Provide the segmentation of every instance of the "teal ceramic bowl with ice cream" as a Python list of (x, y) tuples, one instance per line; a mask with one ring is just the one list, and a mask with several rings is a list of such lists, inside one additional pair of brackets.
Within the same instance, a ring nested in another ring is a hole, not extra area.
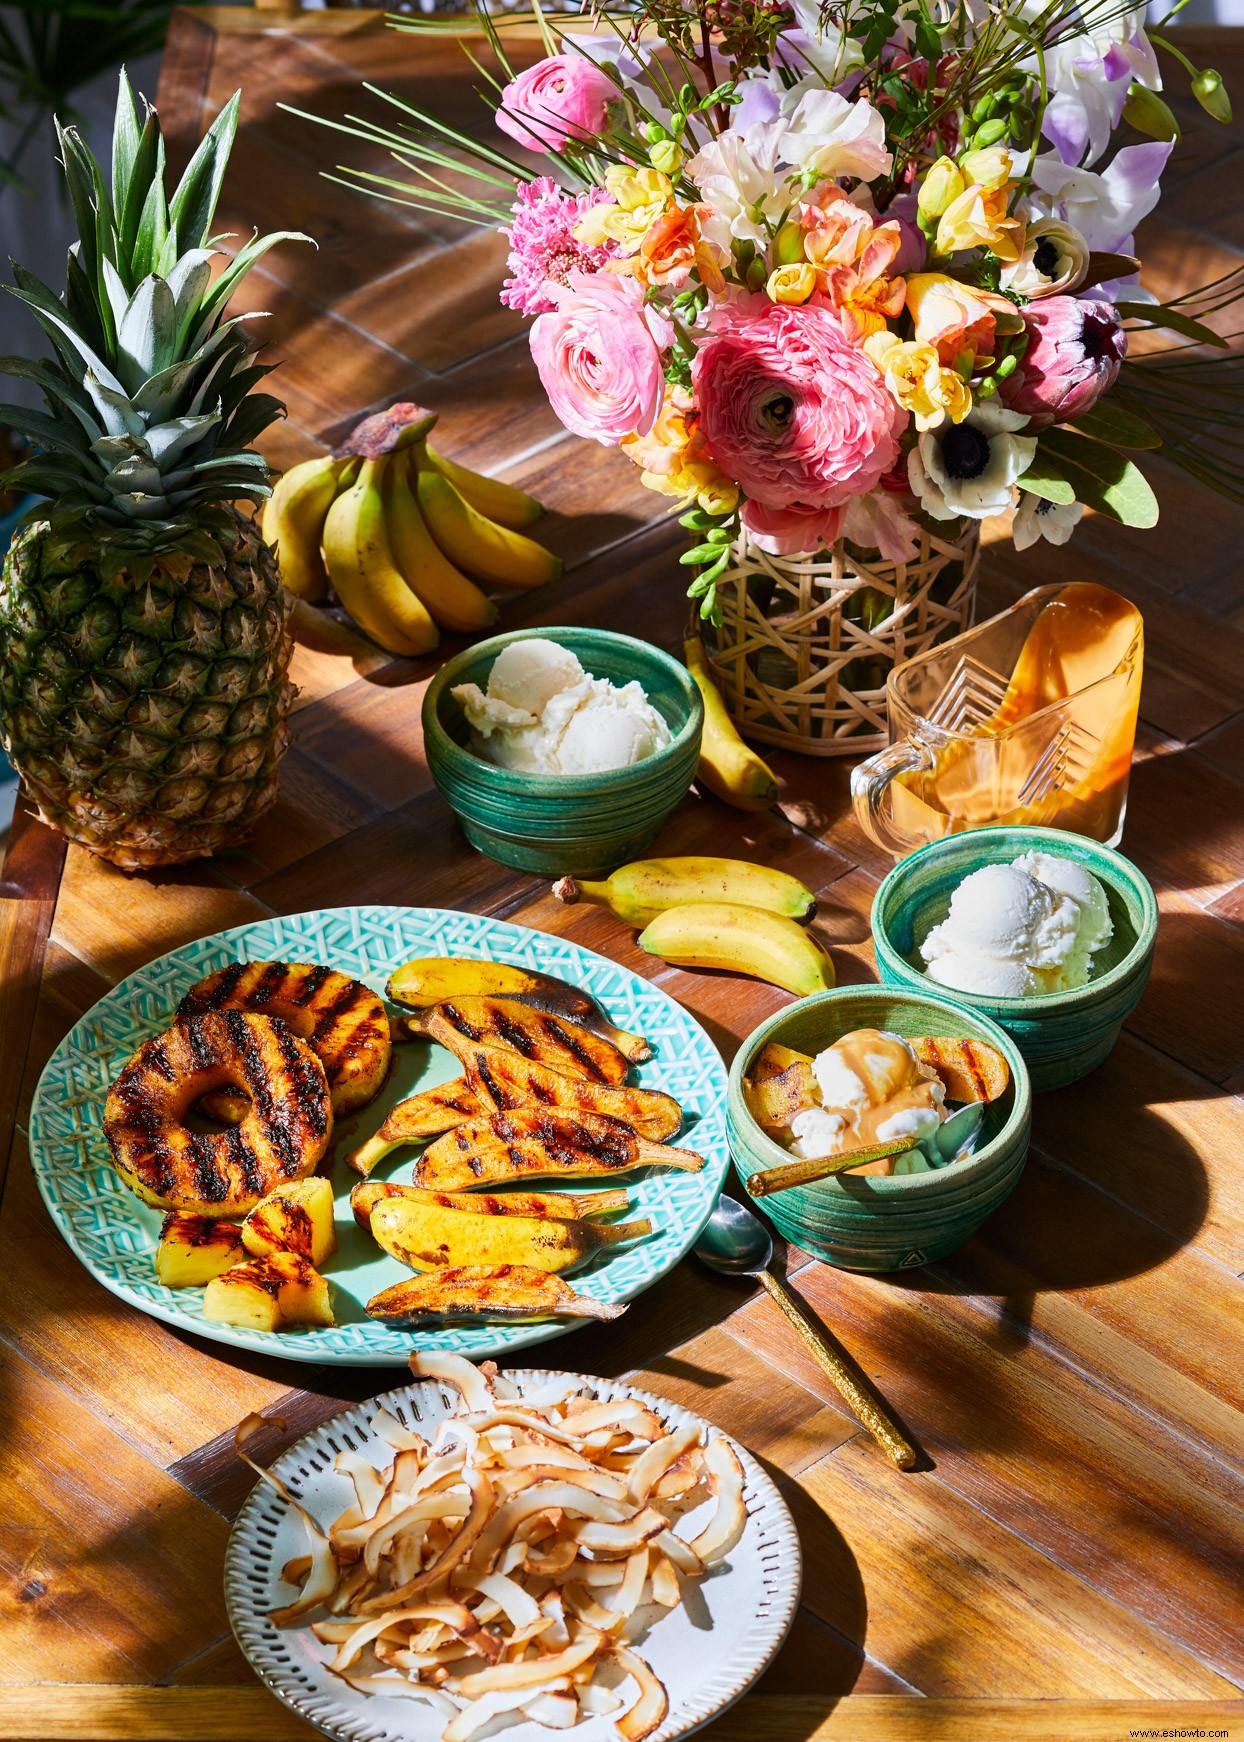
[(743, 1084), (766, 1045), (772, 1043), (814, 1056), (856, 1030), (875, 1029), (911, 1040), (923, 1034), (981, 1041), (995, 1047), (1006, 1061), (1011, 1077), (1003, 1094), (987, 1106), (973, 1152), (965, 1158), (931, 1170), (887, 1177), (844, 1174), (765, 1196), (762, 1209), (787, 1240), (838, 1267), (857, 1271), (888, 1272), (944, 1258), (958, 1249), (1013, 1190), (1023, 1170), (1028, 1150), (1031, 1103), (1027, 1070), (1017, 1047), (991, 1020), (963, 1012), (927, 988), (918, 993), (882, 986), (848, 986), (812, 995), (773, 1015), (748, 1038), (737, 1055), (728, 1080), (727, 1129), (734, 1165), (740, 1178), (790, 1162), (793, 1153), (760, 1128), (749, 1110)]
[[(1011, 826), (965, 831), (939, 839), (902, 860), (883, 881), (872, 904), (872, 928), (878, 968), (884, 985), (933, 994), (1000, 1025), (1024, 1055), (1035, 1091), (1054, 1088), (1080, 1079), (1107, 1058), (1149, 978), (1157, 932), (1157, 903), (1147, 879), (1124, 855), (1095, 841), (1060, 830)], [(1032, 930), (1038, 941), (1031, 959), (1056, 963), (1031, 972), (1026, 983), (1011, 947), (1011, 933), (1023, 929), (1012, 908), (1010, 893), (995, 871), (971, 884), (957, 900), (956, 893), (982, 867), (1010, 867), (1018, 860), (1045, 867), (1050, 876), (1072, 888), (1078, 871), (1089, 873), (1103, 893), (1109, 936), (1084, 962), (1082, 936), (1056, 966), (1067, 940), (1057, 941), (1063, 903), (1055, 888), (1052, 914), (1043, 910)], [(1013, 994), (1033, 982), (1058, 988)], [(1047, 863), (1070, 860), (1070, 873)], [(974, 943), (987, 951), (979, 960), (970, 953)], [(946, 984), (943, 975), (957, 976), (961, 984)]]
[[(503, 864), (544, 876), (602, 875), (644, 852), (690, 787), (696, 773), (703, 722), (703, 704), (694, 682), (680, 661), (651, 643), (613, 632), (568, 626), (517, 631), (474, 644), (445, 664), (427, 689), (422, 710), (425, 751), (432, 776), (473, 846)], [(532, 727), (521, 723), (531, 710), (518, 706), (510, 728), (503, 703), (484, 722), (513, 760), (530, 764), (553, 758), (561, 770), (498, 765), (468, 718), (467, 703), (478, 719), (484, 718), (491, 675), (501, 654), (538, 639), (573, 654), (587, 676), (625, 693), (622, 698), (599, 691), (577, 698), (557, 693), (558, 673), (542, 685), (530, 671), (518, 671), (506, 695), (541, 708)], [(617, 767), (594, 769), (606, 739), (637, 759)]]

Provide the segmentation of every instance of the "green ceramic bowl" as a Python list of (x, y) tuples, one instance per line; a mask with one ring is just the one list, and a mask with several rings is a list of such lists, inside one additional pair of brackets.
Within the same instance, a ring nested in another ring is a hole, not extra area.
[(771, 1041), (812, 1055), (855, 1028), (872, 1027), (911, 1037), (926, 1034), (975, 1038), (995, 1046), (1008, 1061), (1012, 1079), (1003, 1096), (988, 1109), (973, 1156), (926, 1174), (836, 1177), (765, 1197), (762, 1208), (785, 1238), (842, 1269), (877, 1272), (906, 1268), (946, 1257), (960, 1247), (1014, 1188), (1027, 1157), (1030, 1122), (1030, 1084), (1022, 1056), (1006, 1034), (987, 1018), (967, 1014), (942, 998), (881, 986), (851, 986), (815, 994), (775, 1014), (750, 1036), (736, 1056), (729, 1079), (726, 1129), (739, 1178), (791, 1161), (791, 1153), (764, 1133), (747, 1111), (742, 1082), (762, 1048)]
[[(681, 662), (662, 650), (634, 637), (590, 628), (556, 627), (515, 631), (473, 645), (443, 666), (427, 690), (421, 712), (428, 765), (440, 792), (458, 816), (469, 841), (485, 854), (508, 866), (546, 876), (604, 874), (644, 852), (691, 785), (698, 762), (704, 708), (696, 686)], [(496, 657), (512, 642), (537, 637), (551, 639), (573, 651), (587, 672), (620, 685), (636, 679), (671, 729), (672, 743), (642, 762), (622, 769), (580, 776), (536, 775), (502, 769), (470, 752), (466, 719), (450, 691), (469, 681), (484, 688)]]
[[(873, 904), (871, 922), (879, 973), (884, 984), (919, 991), (932, 990), (964, 1011), (993, 1020), (1011, 1036), (1025, 1058), (1034, 1091), (1054, 1088), (1081, 1079), (1108, 1056), (1124, 1021), (1139, 1000), (1149, 975), (1157, 933), (1157, 903), (1146, 877), (1120, 853), (1091, 839), (1059, 830), (1008, 826), (955, 833), (928, 844), (897, 864), (881, 884)], [(1029, 850), (1041, 850), (1080, 862), (1104, 885), (1115, 933), (1109, 946), (1095, 956), (1093, 979), (1079, 990), (1020, 999), (988, 997), (934, 985), (923, 974), (919, 946), (932, 927), (945, 918), (954, 888), (972, 871), (988, 863), (1009, 862)]]

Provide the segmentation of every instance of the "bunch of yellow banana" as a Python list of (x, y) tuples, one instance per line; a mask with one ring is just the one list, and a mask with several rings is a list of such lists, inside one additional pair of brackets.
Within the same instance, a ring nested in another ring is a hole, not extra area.
[[(347, 455), (309, 460), (284, 473), (263, 511), (263, 535), (275, 551), (286, 590), (312, 608), (332, 590), (356, 624), (388, 653), (414, 657), (436, 646), (440, 629), (468, 635), (490, 627), (498, 608), (478, 584), (527, 590), (559, 577), (562, 561), (521, 532), (543, 513), (539, 504), (521, 491), (449, 461), (426, 443), (435, 415), (404, 404), (365, 420), (351, 434)], [(332, 636), (322, 619), (305, 609), (291, 614), (291, 630), (330, 652)]]
[(805, 927), (816, 911), (814, 893), (789, 874), (751, 862), (706, 856), (692, 856), (637, 861), (618, 869), (602, 883), (564, 878), (554, 886), (554, 894), (563, 901), (583, 900), (606, 907), (624, 922), (643, 928), (638, 943), (643, 949), (677, 966), (715, 968), (753, 976), (801, 996), (835, 986), (833, 962)]

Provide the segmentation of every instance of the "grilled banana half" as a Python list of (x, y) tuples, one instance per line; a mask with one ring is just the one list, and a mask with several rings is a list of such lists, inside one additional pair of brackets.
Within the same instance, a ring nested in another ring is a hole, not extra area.
[(428, 1192), (393, 1182), (361, 1181), (351, 1191), (350, 1202), (356, 1223), (369, 1232), (372, 1212), (378, 1203), (390, 1198), (401, 1198), (414, 1203), (463, 1211), (478, 1215), (569, 1219), (584, 1219), (626, 1208), (629, 1194), (624, 1190), (608, 1190), (594, 1193), (518, 1192), (497, 1195), (480, 1192)]
[(413, 1325), (455, 1322), (527, 1320), (551, 1317), (587, 1317), (605, 1320), (616, 1318), (626, 1310), (624, 1305), (603, 1303), (577, 1293), (558, 1276), (529, 1267), (508, 1265), (496, 1267), (444, 1267), (393, 1285), (373, 1298), (366, 1307), (369, 1317)]
[(414, 1165), (411, 1184), (426, 1191), (453, 1191), (543, 1177), (576, 1178), (614, 1175), (639, 1166), (658, 1165), (699, 1172), (704, 1166), (703, 1158), (690, 1150), (650, 1143), (616, 1120), (589, 1113), (522, 1107), (465, 1123), (431, 1143)]
[[(233, 1009), (279, 1018), (314, 1051), (323, 1066), (335, 1114), (340, 1117), (372, 1101), (386, 1079), (391, 1057), (391, 1032), (383, 1001), (363, 983), (323, 966), (282, 962), (234, 963), (193, 986), (178, 1005), (178, 1017), (200, 1016), (206, 1012)], [(234, 1096), (214, 1097), (205, 1110), (225, 1120), (241, 1115)]]
[[(311, 1174), (329, 1146), (334, 1117), (323, 1066), (310, 1048), (279, 1021), (234, 1009), (181, 1020), (149, 1041), (130, 1058), (109, 1090), (103, 1128), (118, 1172), (141, 1198), (157, 1206), (218, 1218), (239, 1218), (282, 1183)], [(237, 1125), (220, 1133), (192, 1132), (183, 1121), (193, 1105), (202, 1098), (223, 1089), (241, 1090), (247, 1101)]]
[(629, 1070), (627, 1058), (610, 1041), (573, 1022), (505, 998), (465, 997), (446, 1001), (406, 1018), (412, 1032), (432, 1038), (466, 1061), (470, 1049), (479, 1045), (511, 1050), (525, 1059), (582, 1080), (603, 1084), (623, 1083)]

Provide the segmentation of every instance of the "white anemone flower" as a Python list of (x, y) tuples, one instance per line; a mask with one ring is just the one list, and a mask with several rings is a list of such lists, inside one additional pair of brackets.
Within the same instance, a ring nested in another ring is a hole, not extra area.
[(782, 160), (822, 178), (854, 177), (866, 182), (889, 171), (893, 159), (885, 143), (884, 117), (864, 99), (849, 100), (837, 92), (814, 87), (797, 98), (787, 117), (778, 152)]
[(1055, 503), (1023, 491), (1015, 514), (1012, 529), (1012, 541), (1016, 551), (1022, 551), (1043, 539), (1054, 545), (1061, 546), (1067, 543), (1084, 513), (1084, 505), (1075, 501), (1065, 504)]
[(1029, 300), (1073, 290), (1085, 276), (1088, 267), (1090, 248), (1083, 234), (1071, 224), (1055, 218), (1040, 217), (1027, 225), (1022, 254), (1016, 262), (1003, 266), (1000, 276), (1000, 288), (1020, 295)]
[(1017, 434), (1028, 422), (1026, 415), (1010, 411), (995, 400), (978, 401), (962, 424), (948, 423), (922, 434), (908, 456), (908, 481), (923, 510), (934, 519), (946, 521), (964, 516), (981, 520), (1011, 507), (1015, 482), (1033, 462), (1038, 439)]
[(701, 200), (712, 208), (720, 222), (720, 232), (712, 234), (716, 226), (709, 226), (709, 238), (728, 248), (731, 238), (752, 241), (762, 248), (767, 247), (773, 229), (782, 220), (791, 203), (791, 192), (776, 172), (777, 152), (783, 129), (780, 121), (759, 123), (743, 132), (726, 131), (704, 146), (686, 165), (686, 173), (699, 189)]

